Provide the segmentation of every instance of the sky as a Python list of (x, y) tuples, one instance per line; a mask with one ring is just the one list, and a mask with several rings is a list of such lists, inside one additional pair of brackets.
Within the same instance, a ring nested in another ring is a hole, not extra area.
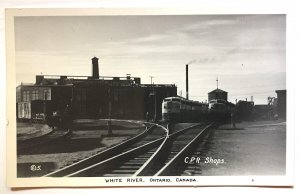
[(141, 77), (142, 83), (149, 84), (151, 75), (155, 84), (176, 84), (178, 88), (178, 95), (185, 96), (185, 65), (189, 63), (189, 97), (193, 100), (203, 101), (207, 100), (207, 93), (217, 88), (216, 78), (218, 78), (219, 88), (228, 92), (228, 101), (249, 99), (253, 96), (255, 104), (266, 104), (268, 95), (276, 97), (275, 90), (286, 89), (286, 28), (285, 15), (204, 15), (158, 16), (76, 16), (53, 16), (15, 17), (15, 38), (17, 83), (35, 83), (35, 75), (74, 75), (91, 76), (91, 58), (95, 56), (99, 58), (99, 68), (100, 76), (123, 76), (130, 74), (135, 77)]

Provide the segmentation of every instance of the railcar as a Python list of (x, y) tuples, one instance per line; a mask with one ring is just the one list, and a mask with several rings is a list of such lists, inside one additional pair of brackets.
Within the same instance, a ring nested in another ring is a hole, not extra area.
[(163, 121), (170, 122), (197, 122), (211, 120), (223, 122), (229, 121), (233, 112), (235, 108), (234, 104), (227, 101), (218, 99), (216, 100), (211, 100), (209, 103), (205, 103), (196, 101), (188, 100), (184, 98), (180, 97), (168, 97), (163, 100), (162, 107), (162, 117)]
[(209, 104), (196, 101), (188, 100), (184, 98), (180, 97), (168, 97), (163, 100), (162, 107), (162, 118), (164, 121), (173, 122), (197, 122), (203, 120), (207, 118), (208, 109), (208, 105)]
[(233, 103), (223, 100), (219, 99), (214, 99), (216, 100), (211, 100), (209, 103), (209, 116), (211, 120), (223, 121), (224, 122), (229, 121), (231, 117), (231, 114), (234, 112), (235, 106)]

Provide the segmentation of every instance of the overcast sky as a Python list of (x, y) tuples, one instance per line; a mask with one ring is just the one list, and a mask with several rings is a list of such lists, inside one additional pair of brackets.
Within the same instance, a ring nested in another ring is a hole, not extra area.
[(256, 104), (266, 104), (268, 96), (276, 96), (275, 90), (286, 89), (286, 59), (285, 52), (286, 24), (284, 15), (196, 15), (192, 16), (122, 16), (74, 17), (16, 17), (15, 23), (16, 60), (17, 70), (17, 84), (24, 83), (34, 83), (36, 74), (53, 75), (91, 75), (91, 58), (95, 56), (99, 58), (99, 66), (100, 76), (124, 76), (128, 73), (135, 77), (142, 77), (142, 83), (150, 83), (150, 76), (154, 76), (153, 83), (162, 84), (176, 84), (178, 88), (178, 94), (185, 96), (185, 65), (189, 62), (189, 80), (190, 98), (194, 100), (205, 101), (207, 97), (207, 93), (216, 88), (216, 78), (219, 78), (219, 88), (228, 92), (229, 100), (233, 102), (237, 99), (244, 99), (253, 96)]

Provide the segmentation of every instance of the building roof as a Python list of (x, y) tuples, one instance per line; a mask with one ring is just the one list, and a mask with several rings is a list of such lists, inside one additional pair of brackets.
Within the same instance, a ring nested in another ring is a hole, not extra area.
[(227, 92), (220, 89), (216, 89), (212, 91), (207, 94), (214, 93), (227, 93)]
[(274, 92), (279, 93), (286, 93), (286, 90), (277, 90)]

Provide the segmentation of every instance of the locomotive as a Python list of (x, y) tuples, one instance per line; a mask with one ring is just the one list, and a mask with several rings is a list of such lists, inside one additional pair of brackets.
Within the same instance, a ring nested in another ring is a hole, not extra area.
[(184, 98), (180, 97), (168, 97), (163, 100), (162, 107), (162, 118), (164, 121), (175, 122), (190, 122), (203, 120), (207, 119), (208, 111), (208, 105), (209, 104), (196, 101), (188, 100)]
[(214, 99), (209, 102), (209, 118), (213, 120), (224, 122), (228, 121), (231, 119), (231, 115), (235, 110), (235, 105), (232, 103), (224, 100), (218, 99)]
[(234, 111), (235, 105), (227, 101), (218, 99), (212, 100), (208, 103), (205, 103), (196, 101), (188, 100), (184, 98), (180, 97), (168, 97), (163, 100), (162, 107), (162, 120), (168, 122), (195, 122), (211, 120), (223, 122), (230, 120), (232, 112)]

